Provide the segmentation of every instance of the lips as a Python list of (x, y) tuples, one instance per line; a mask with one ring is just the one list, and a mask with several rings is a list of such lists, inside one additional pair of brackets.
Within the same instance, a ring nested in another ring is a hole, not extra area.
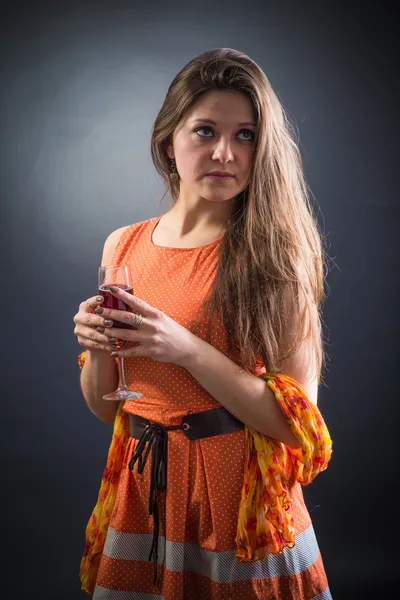
[(227, 179), (235, 177), (232, 175), (234, 174), (223, 172), (212, 172), (208, 174), (208, 176), (221, 178), (227, 178)]

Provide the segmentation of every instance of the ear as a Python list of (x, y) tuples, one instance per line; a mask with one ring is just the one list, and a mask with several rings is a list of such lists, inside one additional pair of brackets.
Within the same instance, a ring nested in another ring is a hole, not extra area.
[(174, 159), (175, 157), (174, 151), (173, 149), (173, 145), (171, 144), (169, 144), (166, 149), (167, 154), (170, 159)]

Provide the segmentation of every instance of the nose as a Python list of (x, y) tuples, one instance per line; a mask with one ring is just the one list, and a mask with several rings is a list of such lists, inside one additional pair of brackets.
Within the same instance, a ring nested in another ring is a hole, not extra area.
[(214, 149), (212, 159), (217, 160), (224, 164), (228, 162), (233, 162), (234, 158), (231, 146), (230, 140), (226, 138), (221, 137)]

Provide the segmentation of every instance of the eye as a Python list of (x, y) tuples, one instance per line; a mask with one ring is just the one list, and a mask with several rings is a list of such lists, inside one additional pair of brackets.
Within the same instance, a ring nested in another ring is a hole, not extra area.
[(199, 132), (202, 131), (208, 131), (212, 132), (212, 129), (209, 127), (204, 127), (206, 126), (198, 128), (194, 131), (198, 134), (199, 134), (199, 137), (212, 137), (208, 135), (200, 135)]
[[(213, 135), (213, 130), (212, 128), (207, 126), (203, 126), (203, 127), (198, 128), (194, 131), (202, 138), (211, 138)], [(240, 138), (244, 141), (254, 141), (255, 139), (255, 133), (251, 130), (245, 129), (240, 130), (240, 131), (238, 135), (243, 135), (244, 133), (245, 137)], [(211, 135), (207, 134), (211, 132)], [(204, 132), (202, 133), (199, 132)]]
[(240, 132), (240, 134), (246, 134), (246, 136), (250, 136), (245, 138), (245, 141), (253, 141), (255, 138), (255, 133), (251, 130), (246, 129), (242, 129)]

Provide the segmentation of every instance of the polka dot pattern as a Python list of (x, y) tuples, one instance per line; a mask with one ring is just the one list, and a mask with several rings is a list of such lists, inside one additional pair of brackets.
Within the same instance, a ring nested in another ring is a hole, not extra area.
[[(188, 440), (182, 431), (170, 431), (168, 437), (167, 493), (162, 496), (160, 504), (160, 535), (173, 542), (198, 544), (202, 549), (215, 552), (234, 550), (239, 505), (243, 481), (244, 455), (244, 431), (239, 431), (194, 441)], [(134, 294), (167, 314), (189, 330), (193, 331), (216, 272), (220, 239), (199, 248), (173, 248), (156, 246), (151, 236), (161, 218), (157, 217), (131, 226), (122, 234), (112, 262), (130, 265)], [(310, 599), (327, 588), (326, 577), (320, 557), (313, 566), (300, 574), (242, 582), (216, 583), (199, 574), (163, 570), (161, 589), (152, 585), (153, 565), (145, 555), (142, 561), (112, 559), (103, 553), (94, 598), (115, 598), (111, 595), (102, 596), (104, 590), (126, 590), (139, 593), (158, 594), (165, 600), (180, 600), (192, 598), (229, 599), (287, 598)], [(127, 401), (123, 409), (167, 426), (178, 424), (185, 414), (208, 410), (220, 406), (185, 369), (173, 364), (164, 364), (145, 357), (125, 359), (125, 372), (128, 385), (144, 394), (139, 400)], [(150, 458), (142, 474), (127, 468), (138, 441), (130, 437), (127, 447), (116, 500), (110, 524), (114, 531), (153, 534), (153, 519), (149, 514)], [(305, 506), (300, 485), (294, 482), (291, 488), (292, 508), (297, 534), (310, 527), (310, 516)], [(228, 352), (226, 335), (218, 316), (213, 324), (211, 343), (239, 365), (240, 358)], [(206, 316), (195, 334), (206, 338)], [(293, 586), (302, 592), (291, 597)], [(261, 370), (263, 364), (259, 361), (256, 369)]]
[[(205, 300), (215, 277), (220, 239), (199, 248), (172, 248), (155, 245), (152, 240), (152, 234), (161, 218), (158, 217), (129, 227), (122, 235), (113, 258), (114, 263), (125, 263), (129, 265), (133, 284), (133, 293), (148, 303), (164, 312), (190, 331), (194, 332)], [(127, 382), (145, 395), (139, 400), (126, 402), (125, 409), (150, 419), (156, 420), (166, 425), (178, 423), (183, 415), (218, 407), (219, 405), (185, 369), (177, 365), (157, 362), (145, 356), (125, 359), (125, 371)], [(220, 351), (240, 365), (239, 357), (228, 352), (226, 336), (218, 315), (213, 325), (211, 343)], [(202, 320), (195, 334), (206, 340), (206, 315)]]

